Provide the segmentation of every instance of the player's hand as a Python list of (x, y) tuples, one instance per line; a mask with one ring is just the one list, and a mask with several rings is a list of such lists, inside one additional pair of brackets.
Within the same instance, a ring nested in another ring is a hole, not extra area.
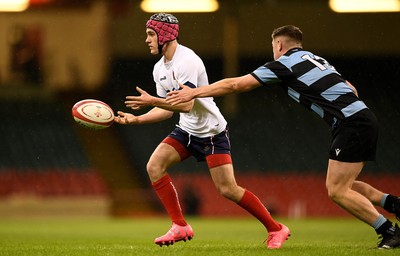
[(191, 88), (185, 85), (181, 84), (179, 84), (181, 90), (176, 91), (172, 91), (168, 93), (167, 94), (166, 102), (172, 105), (176, 105), (180, 103), (183, 103), (188, 102), (193, 99), (193, 92)]
[(138, 119), (138, 117), (132, 114), (123, 112), (122, 111), (118, 111), (117, 114), (119, 115), (114, 117), (114, 122), (121, 124), (127, 125), (131, 124), (132, 125), (139, 124)]
[(138, 87), (136, 87), (136, 89), (140, 94), (140, 96), (127, 96), (126, 99), (125, 103), (126, 107), (130, 108), (134, 110), (138, 110), (143, 108), (145, 107), (152, 106), (153, 100), (154, 97), (149, 94), (145, 91)]

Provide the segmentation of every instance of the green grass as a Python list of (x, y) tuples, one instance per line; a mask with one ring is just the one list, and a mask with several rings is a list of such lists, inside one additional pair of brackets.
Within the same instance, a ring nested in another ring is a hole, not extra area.
[(188, 219), (195, 231), (195, 236), (193, 240), (185, 243), (180, 242), (168, 247), (160, 247), (153, 244), (153, 239), (166, 232), (170, 224), (169, 220), (164, 218), (136, 218), (134, 219), (7, 219), (0, 220), (0, 255), (19, 256), (41, 255), (86, 256), (105, 255), (132, 256), (171, 255), (200, 256), (269, 255), (322, 255), (326, 256), (331, 255), (399, 255), (400, 249), (392, 250), (375, 250), (377, 236), (371, 228), (357, 220), (349, 219), (280, 220), (290, 227), (292, 235), (283, 248), (276, 250), (267, 250), (262, 243), (266, 237), (266, 233), (263, 228), (255, 219), (249, 218), (210, 219), (196, 218)]

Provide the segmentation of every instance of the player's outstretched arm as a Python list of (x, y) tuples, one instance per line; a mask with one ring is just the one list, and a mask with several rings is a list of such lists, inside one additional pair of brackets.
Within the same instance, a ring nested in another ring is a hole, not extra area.
[(207, 97), (215, 97), (222, 96), (230, 94), (246, 92), (260, 86), (260, 83), (251, 75), (250, 74), (240, 77), (228, 78), (221, 80), (209, 85), (196, 88), (192, 89), (183, 85), (180, 85), (182, 89), (178, 91), (172, 91), (167, 94), (167, 102), (172, 105), (176, 105), (176, 104), (189, 101), (194, 98)]
[(155, 123), (163, 121), (172, 117), (174, 112), (162, 109), (162, 108), (155, 107), (146, 113), (142, 115), (136, 116), (130, 113), (128, 113), (120, 111), (117, 112), (118, 116), (115, 117), (114, 120), (117, 123), (125, 125), (135, 125), (146, 124)]
[(126, 107), (130, 108), (134, 110), (138, 110), (143, 108), (148, 107), (154, 106), (154, 102), (156, 101), (156, 97), (152, 96), (145, 91), (139, 87), (136, 87), (137, 92), (141, 93), (140, 94), (139, 96), (127, 96), (126, 99), (125, 103)]
[(132, 114), (123, 112), (121, 111), (117, 111), (117, 113), (118, 115), (114, 117), (114, 122), (125, 125), (132, 124), (132, 125), (140, 123), (139, 122), (138, 117)]
[(194, 102), (188, 102), (182, 103), (178, 105), (172, 105), (166, 101), (166, 99), (153, 96), (149, 94), (145, 91), (138, 87), (136, 87), (136, 89), (140, 94), (140, 96), (127, 96), (126, 99), (125, 103), (126, 107), (130, 108), (134, 110), (138, 110), (147, 107), (156, 107), (175, 112), (189, 112), (192, 108), (194, 104)]
[(188, 102), (194, 99), (194, 94), (196, 90), (200, 89), (201, 88), (197, 88), (193, 89), (185, 85), (181, 84), (178, 85), (181, 87), (181, 90), (177, 91), (173, 91), (168, 93), (167, 95), (166, 102), (169, 104), (173, 105), (173, 106), (178, 104)]

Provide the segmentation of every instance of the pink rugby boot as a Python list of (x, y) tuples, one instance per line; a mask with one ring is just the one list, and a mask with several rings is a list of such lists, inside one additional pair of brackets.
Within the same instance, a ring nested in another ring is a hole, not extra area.
[(281, 228), (281, 230), (273, 232), (269, 232), (269, 235), (267, 239), (267, 248), (270, 249), (277, 249), (281, 247), (282, 247), (283, 243), (287, 240), (290, 235), (290, 231), (289, 228), (282, 224), (280, 224)]
[(185, 226), (180, 226), (174, 223), (170, 229), (166, 234), (155, 239), (154, 243), (161, 246), (166, 245), (168, 245), (166, 246), (172, 245), (176, 242), (184, 240), (183, 241), (185, 242), (192, 239), (194, 235), (194, 234), (193, 230), (189, 224)]

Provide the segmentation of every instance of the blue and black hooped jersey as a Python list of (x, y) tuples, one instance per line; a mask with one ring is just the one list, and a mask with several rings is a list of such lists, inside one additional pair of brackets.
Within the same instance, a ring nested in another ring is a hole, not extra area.
[(286, 88), (290, 97), (312, 110), (327, 122), (331, 127), (335, 127), (337, 122), (354, 114), (367, 107), (354, 93), (351, 88), (347, 85), (344, 78), (324, 59), (300, 48), (295, 48), (290, 50), (284, 55), (275, 61), (269, 62), (250, 73), (262, 84), (270, 84), (277, 83)]

